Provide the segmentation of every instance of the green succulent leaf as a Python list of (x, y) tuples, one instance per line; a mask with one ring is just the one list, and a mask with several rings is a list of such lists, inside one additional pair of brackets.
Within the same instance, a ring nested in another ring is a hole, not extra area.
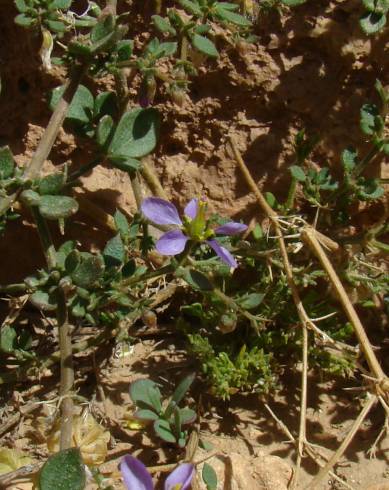
[(389, 8), (389, 0), (362, 0), (363, 4), (367, 10), (371, 12), (382, 13), (386, 14), (388, 12)]
[(38, 190), (40, 195), (52, 195), (57, 194), (60, 192), (66, 181), (66, 173), (61, 173), (57, 172), (46, 176), (40, 179), (39, 186)]
[(94, 102), (94, 118), (100, 118), (106, 115), (111, 115), (109, 116), (115, 117), (118, 111), (117, 99), (115, 93), (111, 92), (103, 92), (98, 94)]
[(30, 27), (34, 22), (35, 24), (35, 19), (31, 17), (24, 13), (20, 13), (22, 14), (17, 15), (14, 21), (15, 21), (16, 24), (23, 27)]
[(49, 220), (57, 220), (67, 218), (78, 211), (78, 204), (76, 200), (71, 197), (65, 196), (59, 196), (45, 195), (40, 198), (39, 205), (39, 210), (41, 215), (45, 218)]
[(156, 383), (151, 380), (147, 379), (140, 379), (131, 383), (129, 392), (132, 400), (135, 405), (140, 408), (146, 408), (144, 409), (152, 408), (155, 412), (159, 414), (161, 410), (162, 406), (161, 401), (161, 394), (158, 387)]
[(259, 306), (262, 302), (265, 296), (264, 294), (258, 293), (250, 293), (252, 294), (247, 294), (240, 298), (238, 302), (241, 307), (247, 310), (253, 309)]
[(85, 467), (79, 449), (75, 448), (71, 448), (59, 452), (50, 457), (49, 458), (42, 468), (39, 475), (39, 482), (40, 490), (53, 490), (54, 488), (57, 490), (83, 490), (86, 485), (86, 480)]
[(76, 250), (72, 250), (67, 256), (64, 262), (64, 268), (67, 274), (71, 275), (77, 268), (79, 265), (81, 261), (81, 257), (80, 253)]
[(110, 115), (106, 115), (100, 119), (97, 129), (96, 134), (96, 138), (97, 142), (100, 147), (105, 148), (109, 143), (111, 137), (113, 133), (114, 123), (113, 119)]
[(142, 410), (138, 410), (134, 413), (134, 417), (141, 420), (150, 421), (158, 420), (159, 418), (158, 414), (148, 409), (140, 409)]
[(118, 234), (108, 241), (104, 249), (103, 254), (104, 259), (106, 267), (114, 267), (119, 266), (123, 264), (126, 256), (126, 250), (120, 234)]
[(161, 44), (159, 49), (160, 53), (161, 54), (157, 57), (164, 57), (162, 56), (168, 57), (174, 55), (177, 50), (178, 45), (177, 42), (165, 42)]
[(301, 182), (303, 182), (306, 180), (306, 176), (303, 169), (300, 166), (294, 165), (290, 167), (290, 171), (293, 178), (294, 177), (297, 181)]
[(180, 5), (188, 12), (193, 15), (200, 17), (203, 15), (202, 9), (200, 7), (197, 2), (194, 2), (190, 0), (179, 0)]
[(57, 9), (64, 10), (70, 8), (72, 3), (72, 0), (54, 0), (49, 4), (49, 8), (52, 9)]
[(26, 13), (29, 9), (30, 11), (30, 7), (26, 4), (25, 0), (15, 0), (15, 4), (19, 12), (24, 13)]
[(14, 158), (10, 149), (8, 146), (3, 146), (5, 147), (0, 148), (0, 179), (7, 179), (13, 176), (15, 168)]
[(26, 205), (31, 207), (34, 206), (38, 206), (40, 202), (41, 198), (41, 197), (37, 192), (30, 190), (32, 189), (28, 189), (23, 191), (20, 195), (20, 200)]
[(197, 416), (196, 412), (193, 410), (189, 408), (181, 408), (183, 409), (178, 409), (180, 410), (180, 414), (181, 424), (184, 425), (190, 424), (194, 422), (196, 420)]
[(120, 61), (125, 61), (129, 60), (132, 54), (133, 50), (133, 41), (129, 40), (120, 40), (116, 45), (116, 50), (119, 62)]
[(161, 32), (162, 33), (168, 33), (172, 35), (176, 35), (176, 30), (170, 23), (169, 19), (161, 17), (162, 16), (157, 15), (153, 15), (152, 18), (154, 24), (157, 30)]
[(205, 462), (203, 467), (202, 474), (202, 478), (205, 484), (206, 484), (207, 490), (216, 490), (218, 481), (216, 472), (215, 471), (211, 465)]
[(226, 9), (220, 6), (220, 4), (216, 4), (215, 10), (217, 14), (218, 17), (223, 21), (224, 21), (235, 24), (242, 27), (246, 27), (251, 26), (251, 23), (247, 18), (228, 9)]
[(16, 344), (17, 334), (14, 328), (9, 325), (6, 325), (1, 328), (0, 333), (0, 351), (7, 353), (11, 353), (15, 350)]
[(237, 4), (226, 2), (217, 2), (216, 4), (216, 8), (222, 8), (226, 10), (233, 11), (235, 11), (239, 9), (239, 5)]
[(265, 192), (265, 198), (270, 207), (274, 208), (273, 209), (277, 208), (278, 204), (277, 200), (273, 193), (269, 192)]
[(130, 236), (130, 227), (128, 221), (126, 217), (120, 210), (116, 210), (114, 217), (114, 220), (116, 228), (123, 240), (127, 240)]
[(148, 154), (153, 151), (157, 143), (159, 128), (159, 113), (154, 109), (143, 109), (139, 108), (125, 113), (120, 120), (115, 132), (108, 152), (113, 156), (121, 156), (133, 158), (139, 158)]
[(195, 378), (195, 373), (192, 373), (184, 378), (179, 384), (175, 390), (172, 396), (171, 401), (175, 402), (178, 405), (184, 397), (186, 393), (189, 389), (193, 382)]
[(66, 32), (66, 26), (63, 22), (55, 20), (46, 20), (45, 22), (50, 30), (56, 33), (62, 33)]
[(206, 37), (198, 34), (194, 34), (191, 38), (191, 41), (193, 45), (197, 50), (206, 55), (210, 57), (217, 58), (219, 55), (218, 51), (214, 43), (211, 41)]
[(104, 271), (104, 262), (102, 257), (98, 255), (86, 254), (81, 255), (81, 262), (75, 270), (71, 275), (72, 280), (74, 284), (80, 287), (85, 288), (89, 288), (94, 286), (102, 276)]
[(361, 128), (364, 133), (368, 135), (373, 135), (381, 126), (378, 121), (378, 118), (380, 118), (380, 114), (377, 105), (368, 103), (363, 105), (360, 111), (360, 122)]
[(358, 196), (361, 200), (366, 201), (375, 200), (381, 198), (384, 194), (384, 188), (379, 185), (379, 181), (376, 179), (366, 179), (360, 187), (358, 191)]
[[(74, 123), (83, 124), (89, 122), (92, 116), (94, 108), (94, 99), (89, 89), (82, 85), (80, 85), (77, 90), (70, 105), (66, 119)], [(53, 90), (50, 102), (50, 107), (53, 111), (58, 103), (64, 92), (64, 86), (60, 86)]]
[(115, 28), (115, 20), (114, 15), (110, 14), (102, 17), (98, 22), (92, 30), (90, 36), (91, 42), (94, 44), (101, 42), (105, 38), (113, 33)]
[(292, 7), (300, 5), (304, 3), (305, 3), (306, 0), (281, 0), (282, 3), (287, 6)]
[(168, 421), (161, 419), (159, 419), (154, 422), (154, 429), (157, 435), (163, 440), (169, 443), (176, 443), (176, 438), (172, 430)]
[(38, 290), (29, 297), (29, 301), (35, 306), (39, 309), (43, 311), (55, 311), (57, 308), (57, 298), (55, 293), (50, 294), (44, 291)]
[(343, 167), (346, 172), (346, 173), (350, 173), (354, 170), (358, 163), (358, 153), (356, 149), (352, 147), (349, 147), (342, 152), (341, 158)]
[(369, 35), (371, 34), (375, 34), (382, 30), (386, 24), (386, 14), (381, 12), (366, 12), (360, 19), (360, 25), (362, 29), (365, 33)]
[(64, 242), (58, 249), (56, 254), (57, 258), (57, 266), (63, 269), (65, 268), (65, 262), (67, 257), (76, 247), (76, 243), (74, 240), (71, 240)]

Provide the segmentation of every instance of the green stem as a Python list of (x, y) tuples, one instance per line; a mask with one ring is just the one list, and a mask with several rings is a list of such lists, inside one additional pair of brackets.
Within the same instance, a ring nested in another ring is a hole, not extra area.
[(148, 272), (138, 277), (131, 277), (125, 280), (120, 283), (120, 288), (132, 286), (140, 282), (146, 281), (155, 278), (171, 273), (175, 272), (175, 267), (170, 264), (168, 265), (156, 270)]
[[(61, 420), (60, 447), (61, 450), (72, 447), (72, 431), (73, 401), (71, 397), (71, 392), (74, 382), (74, 373), (72, 355), (71, 333), (68, 321), (68, 314), (66, 296), (63, 288), (59, 285), (57, 291), (58, 306), (57, 309), (57, 325), (59, 336), (60, 358), (60, 376)], [(56, 252), (54, 247), (46, 220), (40, 214), (38, 208), (32, 207), (31, 209), (37, 228), (48, 266), (49, 270), (54, 269), (57, 264)]]
[(15, 294), (13, 293), (25, 292), (27, 288), (26, 284), (22, 283), (17, 283), (19, 284), (14, 284), (6, 285), (4, 286), (0, 285), (0, 293)]
[(365, 168), (376, 155), (381, 152), (380, 148), (375, 145), (374, 145), (366, 155), (355, 168), (353, 174), (354, 177), (358, 177), (362, 174), (365, 169)]
[(46, 220), (42, 217), (37, 207), (31, 207), (31, 211), (36, 224), (37, 228), (43, 250), (48, 266), (50, 270), (55, 268), (56, 264), (56, 251), (52, 241), (50, 231), (47, 224)]
[[(79, 65), (75, 67), (71, 76), (65, 85), (65, 90), (56, 107), (51, 117), (44, 133), (33, 156), (30, 164), (25, 169), (23, 177), (24, 180), (32, 180), (38, 177), (41, 169), (49, 154), (55, 141), (59, 131), (66, 117), (70, 104), (88, 67), (87, 65)], [(4, 214), (12, 205), (19, 195), (19, 191), (7, 197), (0, 199), (0, 216)]]
[(60, 450), (72, 448), (72, 433), (73, 411), (73, 401), (71, 394), (74, 382), (74, 373), (71, 336), (70, 326), (68, 320), (68, 312), (66, 296), (63, 288), (59, 285), (58, 292), (58, 300), (57, 319), (59, 335), (60, 359), (60, 397), (62, 398), (61, 411)]
[(285, 206), (286, 210), (289, 210), (293, 208), (294, 204), (295, 197), (297, 189), (297, 179), (293, 177), (292, 178), (286, 202), (285, 201)]
[(376, 239), (372, 239), (369, 243), (370, 245), (383, 251), (387, 253), (389, 253), (389, 245), (380, 241)]
[(186, 35), (187, 34), (184, 34), (181, 39), (180, 57), (181, 61), (185, 61), (187, 60), (188, 48), (188, 39)]
[(66, 117), (69, 107), (81, 81), (81, 80), (87, 69), (87, 65), (79, 65), (75, 67), (73, 72), (65, 85), (65, 90), (56, 107), (52, 115), (44, 133), (32, 158), (30, 165), (26, 168), (23, 176), (25, 180), (31, 180), (38, 177), (41, 169), (49, 154), (55, 141), (59, 131)]

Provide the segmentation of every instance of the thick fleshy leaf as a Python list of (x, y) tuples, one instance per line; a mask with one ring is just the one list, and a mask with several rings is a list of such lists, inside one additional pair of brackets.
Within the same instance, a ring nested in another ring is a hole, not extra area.
[(172, 230), (166, 233), (160, 238), (156, 244), (156, 249), (160, 254), (169, 256), (176, 255), (184, 251), (186, 244), (189, 239), (181, 230), (175, 229), (177, 230)]
[(234, 235), (242, 233), (247, 230), (247, 225), (241, 223), (235, 222), (229, 222), (216, 228), (215, 231), (217, 234), (226, 235)]
[(173, 490), (176, 488), (180, 488), (180, 490), (186, 490), (189, 488), (195, 472), (194, 465), (189, 463), (183, 463), (176, 468), (167, 478), (164, 485), (164, 490)]
[(153, 490), (153, 484), (152, 479), (146, 468), (144, 464), (136, 458), (130, 455), (126, 455), (121, 461), (120, 465), (120, 469), (123, 477), (124, 482), (128, 490)]
[(222, 246), (215, 240), (208, 240), (207, 242), (216, 253), (221, 260), (228, 265), (233, 268), (236, 268), (238, 264), (234, 258), (231, 254), (226, 248)]
[(184, 210), (184, 215), (191, 219), (195, 219), (196, 216), (198, 211), (198, 200), (199, 199), (195, 198), (188, 203)]
[(145, 217), (154, 223), (160, 225), (176, 225), (181, 226), (182, 222), (180, 218), (177, 210), (175, 206), (171, 203), (163, 199), (154, 197), (150, 197), (143, 200), (141, 207), (141, 210)]

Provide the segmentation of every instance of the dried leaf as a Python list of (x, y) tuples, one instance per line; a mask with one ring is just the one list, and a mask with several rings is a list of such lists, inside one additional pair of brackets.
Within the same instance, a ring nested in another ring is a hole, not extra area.
[(32, 459), (26, 455), (22, 452), (14, 449), (4, 448), (0, 450), (0, 475), (2, 475), (18, 469), (23, 466), (25, 466), (32, 463)]
[[(110, 433), (99, 424), (90, 413), (74, 416), (73, 421), (73, 446), (77, 447), (80, 449), (83, 460), (85, 464), (94, 466), (102, 464), (105, 460), (108, 450), (107, 446), (110, 439)], [(50, 452), (53, 453), (59, 451), (60, 427), (60, 422), (58, 419), (55, 423), (51, 432), (47, 439), (47, 445)]]

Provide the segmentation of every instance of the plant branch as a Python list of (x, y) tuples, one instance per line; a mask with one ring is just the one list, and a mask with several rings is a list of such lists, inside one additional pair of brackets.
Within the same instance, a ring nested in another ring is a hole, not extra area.
[(158, 177), (151, 164), (143, 159), (142, 162), (142, 166), (140, 172), (143, 178), (150, 189), (154, 195), (166, 200), (168, 200), (168, 196), (162, 186)]
[[(60, 357), (60, 396), (62, 400), (61, 405), (61, 421), (60, 444), (61, 450), (70, 448), (72, 444), (72, 429), (73, 401), (71, 397), (71, 392), (74, 382), (74, 375), (70, 327), (68, 321), (68, 314), (66, 296), (63, 288), (59, 285), (57, 289), (57, 297), (58, 301), (57, 314), (57, 325), (59, 337)], [(37, 207), (32, 207), (31, 210), (36, 223), (49, 270), (55, 269), (57, 262), (56, 253), (46, 221), (41, 215)]]
[(247, 183), (257, 198), (258, 204), (272, 222), (274, 226), (281, 254), (287, 280), (297, 311), (303, 331), (303, 353), (302, 351), (303, 363), (301, 389), (300, 420), (298, 447), (298, 455), (296, 465), (296, 472), (298, 474), (301, 462), (303, 447), (306, 441), (306, 413), (307, 391), (307, 372), (308, 368), (307, 363), (307, 330), (308, 325), (312, 328), (313, 323), (310, 319), (303, 305), (294, 280), (292, 267), (290, 263), (285, 242), (279, 222), (277, 213), (270, 207), (256, 184), (242, 158), (233, 138), (230, 135), (230, 141), (236, 161)]
[(58, 291), (58, 304), (57, 317), (59, 336), (60, 358), (60, 397), (62, 398), (61, 409), (61, 417), (60, 450), (71, 448), (72, 443), (73, 400), (71, 394), (74, 382), (74, 372), (72, 351), (71, 332), (68, 320), (68, 312), (65, 291), (60, 285)]
[(25, 180), (31, 180), (38, 177), (41, 169), (49, 154), (55, 141), (59, 131), (66, 117), (70, 105), (72, 101), (73, 97), (77, 90), (82, 78), (86, 71), (87, 67), (86, 65), (77, 65), (74, 69), (70, 77), (66, 83), (64, 92), (57, 105), (52, 115), (44, 133), (33, 156), (30, 164), (25, 170), (23, 176)]
[[(39, 359), (35, 366), (31, 366), (31, 363), (19, 367), (8, 373), (0, 374), (0, 385), (20, 382), (32, 378), (36, 375), (36, 370), (42, 371), (56, 364), (60, 361), (61, 354), (59, 350), (49, 356)], [(83, 352), (89, 348), (101, 345), (103, 343), (110, 340), (116, 336), (118, 332), (118, 329), (113, 329), (105, 328), (101, 333), (86, 340), (81, 341), (73, 345), (73, 354)], [(173, 294), (176, 289), (176, 286), (170, 286), (157, 292), (148, 308), (154, 308), (163, 302)], [(140, 317), (141, 319), (142, 312), (136, 311), (134, 315), (129, 318), (129, 326), (133, 325)]]
[(315, 230), (308, 226), (305, 226), (301, 234), (302, 238), (319, 260), (327, 274), (341, 304), (354, 329), (356, 335), (360, 344), (372, 373), (380, 382), (385, 380), (385, 374), (376, 356), (369, 340), (362, 324), (339, 278), (315, 234)]

